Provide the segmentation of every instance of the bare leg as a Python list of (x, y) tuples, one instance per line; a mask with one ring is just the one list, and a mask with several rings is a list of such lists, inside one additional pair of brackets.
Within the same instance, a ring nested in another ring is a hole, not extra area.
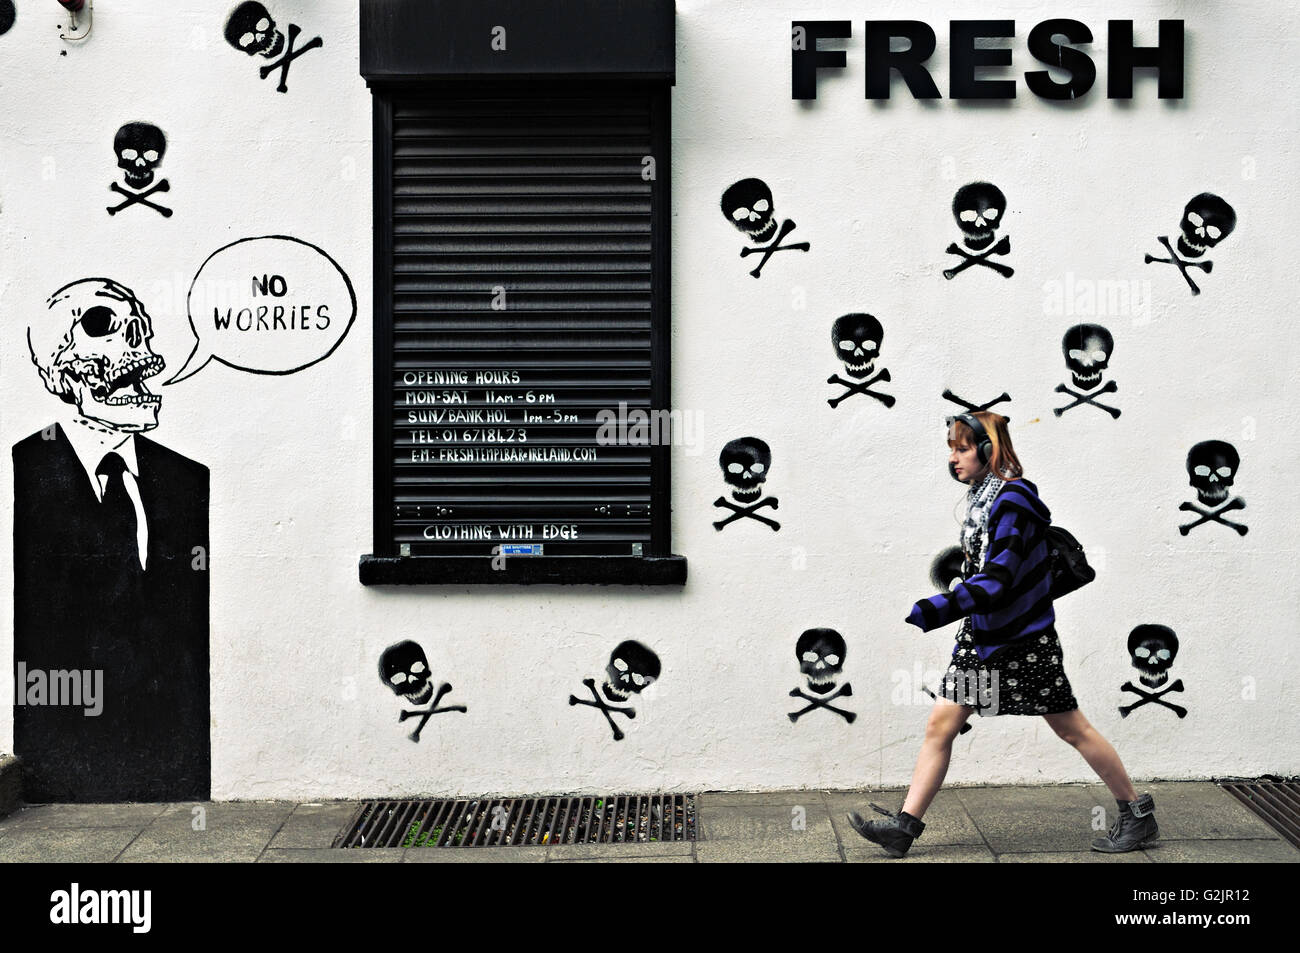
[(1046, 721), (1060, 737), (1075, 748), (1106, 785), (1116, 800), (1131, 801), (1136, 800), (1138, 796), (1116, 751), (1105, 738), (1101, 736), (1085, 717), (1079, 708), (1071, 711), (1044, 715)]
[(940, 698), (932, 710), (927, 723), (925, 737), (918, 755), (911, 784), (902, 810), (920, 820), (942, 784), (950, 762), (952, 742), (975, 709)]

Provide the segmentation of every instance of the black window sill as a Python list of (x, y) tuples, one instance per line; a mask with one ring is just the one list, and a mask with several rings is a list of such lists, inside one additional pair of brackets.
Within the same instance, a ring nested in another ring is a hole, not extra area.
[(687, 559), (679, 555), (660, 557), (634, 556), (525, 556), (507, 557), (503, 568), (493, 569), (493, 556), (380, 557), (368, 554), (361, 557), (359, 563), (360, 582), (364, 585), (567, 584), (646, 585), (680, 586), (686, 583)]

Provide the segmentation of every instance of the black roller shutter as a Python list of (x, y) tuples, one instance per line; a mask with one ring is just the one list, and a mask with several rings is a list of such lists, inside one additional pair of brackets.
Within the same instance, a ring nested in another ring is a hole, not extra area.
[(516, 543), (558, 555), (632, 555), (651, 543), (651, 459), (649, 446), (597, 446), (597, 411), (621, 406), (651, 410), (651, 183), (642, 178), (642, 158), (653, 155), (649, 96), (600, 99), (398, 99), (393, 116), (393, 316), (394, 540), (415, 555), (484, 555), (500, 543)]
[(360, 70), (374, 97), (374, 553), (360, 557), (362, 583), (567, 582), (682, 584), (686, 561), (671, 550), (669, 500), (670, 91), (676, 77), (674, 0), (360, 0)]
[[(543, 88), (515, 83), (489, 90), (402, 91), (376, 98), (376, 133), (387, 137), (387, 154), (375, 157), (390, 173), (376, 221), (387, 223), (387, 235), (376, 236), (376, 454), (376, 550), (377, 556), (408, 558), (404, 581), (565, 581), (553, 569), (582, 582), (592, 564), (554, 557), (604, 557), (600, 581), (682, 581), (684, 564), (660, 580), (637, 573), (638, 560), (670, 556), (668, 511), (668, 258), (668, 183), (658, 178), (668, 156), (667, 86), (630, 83), (606, 90), (593, 83)], [(618, 444), (597, 439), (602, 422), (634, 422), (639, 411), (649, 426)], [(487, 575), (477, 563), (505, 555), (517, 571)]]

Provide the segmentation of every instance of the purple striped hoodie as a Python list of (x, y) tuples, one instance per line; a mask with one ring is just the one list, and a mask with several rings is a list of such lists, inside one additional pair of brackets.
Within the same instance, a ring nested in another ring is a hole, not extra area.
[(989, 516), (989, 550), (981, 570), (955, 586), (950, 594), (938, 594), (915, 603), (906, 621), (928, 632), (970, 614), (976, 651), (981, 659), (988, 658), (997, 648), (1020, 638), (1052, 630), (1055, 618), (1050, 592), (1051, 576), (1045, 533), (1051, 521), (1050, 511), (1038, 497), (1036, 485), (1025, 478), (1007, 482), (995, 498)]

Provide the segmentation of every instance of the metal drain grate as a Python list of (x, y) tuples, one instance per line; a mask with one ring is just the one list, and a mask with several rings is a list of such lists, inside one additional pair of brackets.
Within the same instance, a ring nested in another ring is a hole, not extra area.
[(332, 845), (341, 848), (396, 847), (488, 847), (561, 844), (694, 841), (696, 832), (695, 795), (637, 795), (436, 800), (365, 801), (354, 820)]
[(1232, 794), (1294, 846), (1300, 849), (1300, 784), (1295, 781), (1271, 781), (1257, 780), (1246, 782), (1219, 782), (1220, 787)]

